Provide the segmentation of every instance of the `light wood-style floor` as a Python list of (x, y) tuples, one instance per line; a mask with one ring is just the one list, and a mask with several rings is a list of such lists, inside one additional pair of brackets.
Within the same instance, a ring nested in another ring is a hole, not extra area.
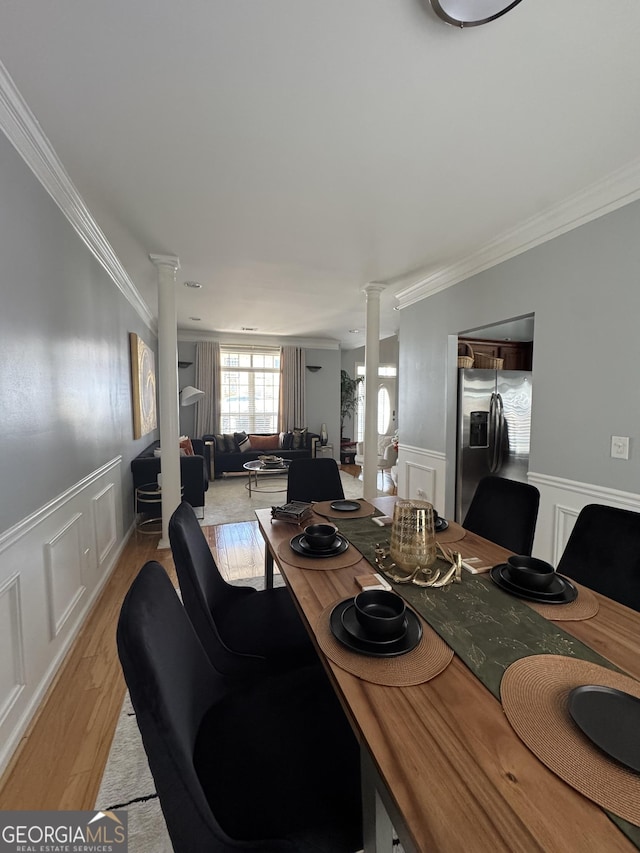
[[(0, 809), (90, 809), (94, 806), (125, 692), (125, 686), (117, 654), (115, 635), (118, 616), (123, 599), (138, 570), (148, 560), (158, 560), (177, 584), (171, 551), (156, 549), (160, 536), (143, 534), (136, 531), (131, 536), (115, 569), (98, 599), (31, 725), (0, 782)], [(255, 521), (241, 524), (203, 527), (222, 574), (229, 580), (260, 576), (264, 573), (264, 542)]]
[[(94, 806), (125, 691), (125, 686), (117, 654), (115, 635), (118, 616), (123, 599), (138, 570), (147, 561), (153, 559), (161, 563), (177, 584), (170, 550), (157, 550), (159, 536), (144, 534), (134, 531), (119, 560), (66, 659), (0, 782), (0, 810), (22, 809), (83, 810)], [(214, 526), (203, 528), (222, 574), (229, 580), (260, 576), (264, 571), (264, 544), (256, 522), (247, 522), (242, 524)], [(359, 466), (342, 466), (353, 475), (358, 476)], [(391, 491), (393, 485), (389, 479), (385, 489)]]

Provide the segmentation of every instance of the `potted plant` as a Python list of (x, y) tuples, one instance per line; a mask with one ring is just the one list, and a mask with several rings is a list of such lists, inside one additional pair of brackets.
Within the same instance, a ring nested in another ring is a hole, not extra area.
[(354, 379), (349, 376), (348, 372), (343, 369), (341, 371), (341, 397), (340, 420), (340, 425), (341, 443), (343, 439), (344, 420), (348, 417), (352, 417), (356, 409), (358, 396), (358, 387), (362, 380), (362, 376)]

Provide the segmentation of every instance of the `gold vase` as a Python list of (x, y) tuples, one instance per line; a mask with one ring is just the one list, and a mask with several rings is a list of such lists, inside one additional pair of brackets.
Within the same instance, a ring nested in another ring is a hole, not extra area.
[(428, 574), (436, 559), (435, 533), (433, 507), (429, 502), (414, 500), (398, 500), (395, 504), (390, 540), (390, 557), (397, 567), (408, 572), (412, 572), (419, 568), (423, 570)]

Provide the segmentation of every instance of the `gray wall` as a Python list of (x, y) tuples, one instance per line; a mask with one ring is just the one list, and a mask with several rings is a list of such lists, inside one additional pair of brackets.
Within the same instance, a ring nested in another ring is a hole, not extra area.
[[(640, 485), (640, 394), (638, 376), (640, 349), (637, 330), (640, 313), (640, 203), (634, 203), (585, 225), (401, 311), (399, 385), (400, 443), (444, 453), (451, 448), (451, 436), (455, 434), (454, 410), (456, 373), (449, 337), (465, 329), (487, 326), (527, 314), (535, 314), (533, 377), (533, 408), (530, 471), (637, 493)], [(610, 459), (610, 438), (612, 434), (631, 437), (630, 461)]]
[(154, 433), (133, 442), (128, 333), (133, 330), (155, 349), (155, 339), (5, 137), (0, 135), (0, 287), (2, 298), (0, 317), (0, 484), (0, 532), (5, 531), (118, 454), (123, 454), (123, 530), (127, 530), (134, 518), (129, 460), (158, 436)]

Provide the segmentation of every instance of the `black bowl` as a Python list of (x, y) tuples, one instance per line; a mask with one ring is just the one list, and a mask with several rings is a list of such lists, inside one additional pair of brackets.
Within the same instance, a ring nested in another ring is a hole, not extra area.
[(406, 609), (404, 600), (394, 592), (380, 589), (363, 590), (354, 598), (355, 615), (365, 632), (372, 637), (387, 638), (400, 635), (404, 626)]
[(538, 558), (521, 555), (515, 555), (508, 558), (507, 563), (509, 575), (515, 584), (535, 590), (539, 590), (546, 589), (553, 581), (555, 574), (555, 570), (552, 565)]
[(330, 548), (334, 542), (337, 532), (337, 527), (333, 525), (324, 523), (320, 523), (310, 525), (304, 528), (304, 535), (309, 547), (315, 550), (322, 550)]

